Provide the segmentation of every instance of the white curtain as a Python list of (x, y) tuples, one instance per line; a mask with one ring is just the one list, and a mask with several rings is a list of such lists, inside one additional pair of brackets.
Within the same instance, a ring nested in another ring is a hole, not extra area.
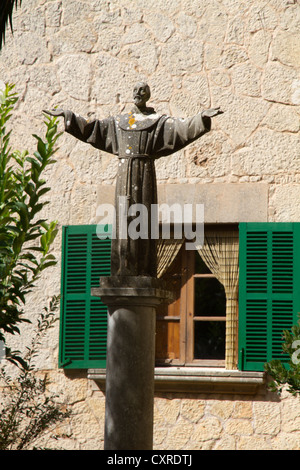
[(203, 247), (198, 247), (198, 251), (203, 260), (211, 271), (224, 286), (226, 297), (226, 340), (225, 363), (226, 369), (237, 369), (237, 347), (238, 325), (238, 285), (239, 265), (238, 261), (239, 253), (239, 239), (237, 231), (213, 231), (215, 232), (206, 231), (205, 234)]
[(163, 276), (167, 270), (171, 265), (175, 259), (185, 239), (159, 239), (157, 245), (157, 277), (159, 278)]

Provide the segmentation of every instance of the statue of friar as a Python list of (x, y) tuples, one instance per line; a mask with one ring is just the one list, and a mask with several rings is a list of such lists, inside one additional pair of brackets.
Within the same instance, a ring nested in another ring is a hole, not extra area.
[(211, 129), (211, 118), (222, 113), (221, 108), (216, 108), (205, 110), (190, 118), (183, 119), (157, 114), (153, 108), (146, 105), (150, 97), (150, 89), (147, 83), (141, 82), (134, 87), (133, 94), (134, 106), (131, 112), (100, 120), (96, 119), (90, 122), (69, 110), (57, 109), (43, 111), (52, 116), (64, 116), (65, 131), (82, 141), (90, 144), (96, 148), (117, 156), (119, 160), (116, 189), (116, 208), (118, 208), (120, 197), (126, 198), (128, 207), (137, 204), (143, 204), (148, 214), (148, 233), (141, 238), (120, 237), (118, 216), (116, 222), (116, 237), (112, 241), (111, 274), (121, 276), (147, 276), (156, 277), (156, 242), (151, 237), (150, 223), (151, 205), (157, 204), (157, 189), (155, 169), (155, 160), (169, 155), (183, 148), (203, 135)]

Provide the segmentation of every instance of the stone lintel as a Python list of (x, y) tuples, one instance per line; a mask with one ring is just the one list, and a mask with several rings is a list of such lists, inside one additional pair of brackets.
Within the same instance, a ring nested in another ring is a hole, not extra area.
[[(228, 223), (251, 222), (266, 222), (268, 219), (268, 184), (264, 183), (235, 183), (183, 184), (158, 184), (158, 205), (166, 204), (170, 206), (178, 204), (183, 208), (183, 204), (192, 204), (195, 208), (197, 204), (204, 204), (204, 223)], [(114, 191), (115, 187), (111, 185), (98, 185), (98, 206), (102, 204), (110, 204), (114, 205)], [(164, 222), (165, 214), (163, 210), (159, 214), (159, 218), (160, 222)], [(193, 218), (196, 223), (196, 214), (194, 210)], [(101, 220), (98, 216), (97, 223)], [(114, 222), (111, 219), (109, 223)]]

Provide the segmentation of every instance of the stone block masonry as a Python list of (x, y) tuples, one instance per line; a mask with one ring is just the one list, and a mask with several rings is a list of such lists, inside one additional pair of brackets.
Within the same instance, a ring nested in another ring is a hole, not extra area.
[[(191, 116), (204, 108), (220, 106), (224, 114), (214, 121), (212, 132), (184, 150), (158, 161), (156, 166), (158, 183), (163, 185), (184, 184), (201, 186), (201, 192), (214, 185), (228, 185), (227, 191), (236, 185), (262, 184), (265, 206), (259, 208), (269, 221), (300, 221), (300, 141), (300, 56), (299, 51), (300, 5), (298, 1), (282, 0), (158, 0), (28, 0), (13, 14), (14, 34), (7, 31), (6, 42), (0, 54), (0, 81), (15, 83), (20, 97), (11, 125), (13, 129), (11, 141), (13, 148), (34, 150), (35, 142), (31, 135), (42, 131), (42, 110), (56, 106), (70, 109), (90, 119), (125, 112), (131, 108), (133, 85), (139, 80), (148, 81), (152, 91), (151, 104), (159, 111), (181, 117)], [(155, 398), (154, 432), (154, 447), (160, 449), (299, 449), (300, 435), (299, 401), (285, 394), (281, 400), (266, 392), (261, 395), (162, 394)], [(50, 202), (42, 216), (51, 219), (57, 219), (60, 225), (96, 223), (96, 207), (102, 200), (97, 188), (106, 186), (111, 190), (115, 183), (118, 160), (65, 135), (60, 139), (57, 163), (48, 170), (48, 182), (52, 189), (48, 195)], [(61, 446), (70, 449), (103, 449), (105, 393), (94, 389), (85, 372), (69, 374), (57, 369), (58, 329), (53, 329), (43, 344), (38, 364), (40, 370), (48, 370), (52, 388), (73, 408), (73, 416), (56, 430), (62, 437)], [(47, 298), (59, 292), (60, 265), (40, 279), (40, 291), (33, 294), (26, 308), (29, 315), (37, 311)], [(48, 448), (58, 444), (48, 434), (43, 438)], [(58, 237), (54, 252), (60, 260), (60, 241)]]

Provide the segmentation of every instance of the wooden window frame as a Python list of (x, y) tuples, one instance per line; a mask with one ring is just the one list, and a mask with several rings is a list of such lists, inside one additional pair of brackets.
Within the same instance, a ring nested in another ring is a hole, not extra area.
[[(195, 284), (195, 279), (200, 278), (204, 279), (216, 277), (212, 274), (195, 274), (195, 252), (191, 250), (185, 250), (183, 254), (183, 262), (186, 267), (187, 278), (185, 283), (182, 287), (182, 291), (185, 291), (184, 298), (185, 302), (181, 304), (181, 313), (184, 325), (182, 327), (185, 337), (182, 338), (182, 347), (184, 350), (185, 365), (188, 366), (213, 367), (225, 367), (225, 360), (203, 359), (194, 359), (194, 325), (196, 321), (226, 321), (226, 316), (220, 317), (194, 316)], [(187, 312), (184, 314), (183, 308)]]
[(179, 322), (179, 358), (175, 359), (157, 360), (157, 365), (179, 366), (188, 367), (225, 367), (225, 358), (221, 360), (207, 359), (194, 359), (194, 325), (195, 321), (226, 321), (226, 316), (218, 317), (194, 317), (194, 300), (195, 296), (194, 285), (195, 278), (217, 278), (212, 274), (195, 274), (195, 250), (185, 250), (184, 245), (178, 255), (181, 257), (181, 281), (180, 294), (179, 315), (169, 315), (161, 316), (158, 314), (157, 319), (160, 321)]

